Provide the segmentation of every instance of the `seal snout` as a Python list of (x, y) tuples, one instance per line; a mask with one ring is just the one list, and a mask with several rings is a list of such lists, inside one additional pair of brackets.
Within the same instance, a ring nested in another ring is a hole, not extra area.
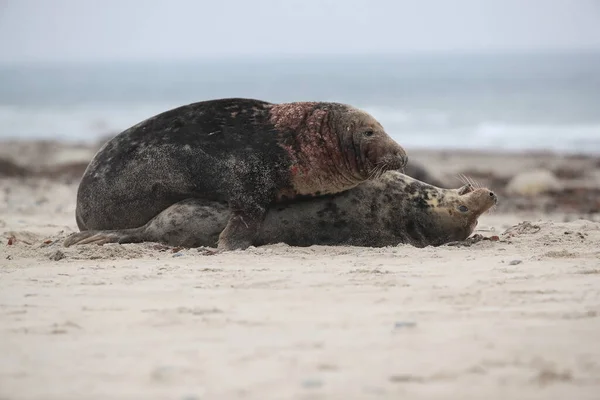
[(406, 166), (408, 162), (408, 158), (407, 154), (403, 148), (398, 146), (398, 148), (393, 150), (387, 157), (383, 157), (389, 169), (394, 170), (403, 170)]
[(493, 200), (495, 205), (496, 204), (498, 203), (498, 198), (496, 194), (494, 192), (490, 191), (489, 190), (489, 195)]

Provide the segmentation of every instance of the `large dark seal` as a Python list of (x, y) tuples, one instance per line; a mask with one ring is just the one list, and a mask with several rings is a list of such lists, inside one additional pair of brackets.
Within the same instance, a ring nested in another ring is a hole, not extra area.
[(218, 248), (222, 250), (244, 249), (253, 243), (267, 210), (274, 204), (295, 199), (337, 193), (351, 188), (364, 181), (378, 176), (385, 171), (403, 168), (407, 161), (404, 149), (389, 137), (379, 122), (366, 112), (341, 103), (307, 102), (275, 104), (257, 100), (233, 98), (198, 102), (163, 112), (124, 131), (106, 143), (92, 159), (81, 180), (77, 197), (76, 220), (80, 230), (118, 230), (141, 227), (157, 215), (175, 204), (188, 204), (193, 201), (208, 200), (227, 202), (231, 213), (219, 237)]
[[(474, 188), (470, 183), (458, 189), (442, 189), (417, 180), (395, 171), (389, 171), (378, 179), (367, 181), (345, 192), (276, 206), (269, 211), (253, 242), (256, 246), (283, 242), (295, 246), (326, 245), (347, 245), (376, 247), (393, 246), (404, 243), (418, 247), (435, 246), (467, 239), (476, 227), (479, 217), (497, 203), (497, 195), (485, 188)], [(189, 199), (169, 207), (144, 226), (136, 229), (109, 231), (92, 231), (75, 234), (67, 239), (66, 244), (105, 243), (111, 242), (128, 243), (148, 241), (186, 247), (215, 246), (221, 231), (230, 217), (230, 211), (225, 203), (195, 199)]]

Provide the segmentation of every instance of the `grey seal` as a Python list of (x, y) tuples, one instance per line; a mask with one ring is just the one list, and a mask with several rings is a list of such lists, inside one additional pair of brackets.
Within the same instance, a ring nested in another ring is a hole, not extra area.
[(202, 201), (222, 201), (229, 205), (228, 221), (220, 233), (218, 244), (220, 250), (244, 249), (253, 243), (268, 210), (276, 205), (299, 199), (338, 193), (381, 175), (385, 171), (402, 169), (408, 160), (405, 150), (388, 135), (381, 124), (371, 115), (350, 105), (328, 102), (298, 102), (277, 104), (253, 99), (229, 98), (197, 102), (166, 111), (139, 123), (112, 138), (96, 153), (84, 173), (77, 191), (76, 220), (80, 231), (99, 230), (123, 230), (141, 227), (176, 204), (196, 204)]
[[(476, 188), (470, 183), (456, 189), (446, 189), (427, 184), (396, 171), (388, 171), (377, 179), (366, 181), (352, 189), (340, 193), (282, 204), (270, 209), (252, 244), (256, 246), (278, 243), (284, 243), (294, 246), (327, 245), (346, 245), (372, 247), (394, 246), (405, 243), (417, 247), (436, 246), (467, 239), (474, 230), (481, 215), (497, 204), (498, 200), (496, 194), (486, 188)], [(227, 203), (200, 199), (186, 199), (169, 207), (145, 225), (134, 229), (83, 232), (74, 234), (67, 239), (66, 245), (93, 243), (133, 243), (147, 241), (185, 247), (214, 247), (217, 243), (219, 234), (230, 218), (230, 211)]]

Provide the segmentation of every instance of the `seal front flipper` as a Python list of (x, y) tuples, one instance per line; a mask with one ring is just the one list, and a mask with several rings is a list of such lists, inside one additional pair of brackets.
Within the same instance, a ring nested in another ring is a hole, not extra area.
[(261, 188), (250, 191), (241, 190), (237, 193), (231, 196), (232, 199), (229, 204), (230, 215), (227, 224), (219, 236), (217, 249), (221, 251), (234, 250), (243, 250), (252, 245), (266, 216), (271, 196), (274, 191), (269, 189), (270, 185), (269, 179), (265, 179), (260, 182), (247, 181), (253, 183), (253, 188)]
[(218, 250), (244, 250), (253, 244), (255, 238), (266, 215), (266, 210), (261, 212), (256, 212), (251, 213), (239, 211), (233, 211), (225, 229), (221, 233), (219, 237), (218, 246)]
[(248, 155), (244, 158), (236, 159), (230, 164), (226, 180), (228, 184), (228, 202), (230, 214), (227, 224), (219, 236), (217, 247), (219, 251), (244, 250), (253, 244), (268, 211), (269, 206), (273, 203), (276, 198), (278, 187), (282, 186), (281, 181), (285, 181), (287, 173), (284, 169), (267, 167), (263, 159), (255, 155)]

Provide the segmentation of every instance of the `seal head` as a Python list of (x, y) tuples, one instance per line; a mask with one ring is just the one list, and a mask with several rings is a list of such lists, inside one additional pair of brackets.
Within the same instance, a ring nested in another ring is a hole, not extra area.
[[(410, 238), (411, 243), (419, 248), (427, 245), (438, 246), (449, 242), (465, 240), (471, 235), (477, 226), (479, 217), (497, 204), (498, 199), (494, 192), (486, 188), (475, 188), (469, 183), (458, 189), (440, 189), (422, 182), (417, 185), (413, 183), (405, 187), (415, 207), (409, 213), (409, 218), (412, 222), (405, 226)], [(416, 186), (420, 189), (412, 192)]]
[(289, 154), (292, 187), (279, 193), (279, 199), (300, 196), (311, 196), (336, 193), (349, 189), (369, 179), (375, 179), (388, 170), (402, 170), (407, 164), (407, 152), (388, 135), (382, 125), (369, 113), (346, 104), (315, 102), (298, 102), (274, 105), (270, 111), (271, 121), (277, 130), (282, 132), (281, 144)]

